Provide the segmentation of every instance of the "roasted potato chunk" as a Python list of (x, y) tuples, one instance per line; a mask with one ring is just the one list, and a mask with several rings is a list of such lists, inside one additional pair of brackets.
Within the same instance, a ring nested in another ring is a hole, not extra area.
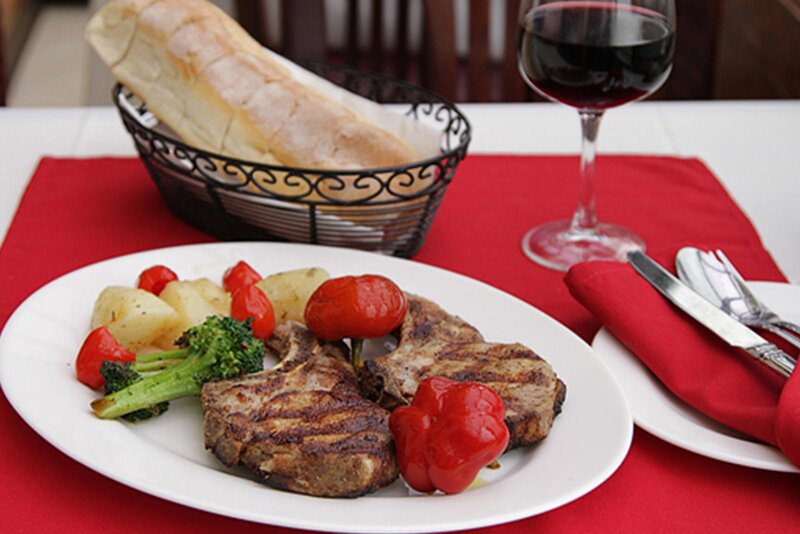
[[(166, 348), (174, 346), (174, 342), (180, 337), (183, 332), (189, 328), (203, 323), (208, 316), (215, 315), (229, 315), (229, 305), (222, 307), (220, 302), (210, 302), (204, 295), (209, 294), (208, 285), (194, 281), (175, 281), (168, 283), (160, 294), (160, 298), (177, 311), (179, 319), (156, 343), (159, 347)], [(208, 283), (213, 285), (213, 281)]]
[(192, 286), (200, 295), (204, 299), (216, 309), (219, 316), (224, 316), (230, 315), (231, 295), (220, 286), (207, 278), (201, 278), (196, 280), (186, 281), (186, 283)]
[(131, 351), (138, 352), (172, 329), (180, 321), (179, 313), (171, 306), (151, 293), (140, 289), (120, 286), (111, 286), (104, 289), (97, 298), (91, 320), (92, 329), (104, 324), (118, 342)]
[(292, 270), (271, 275), (255, 285), (265, 293), (272, 303), (275, 313), (276, 324), (291, 320), (305, 324), (304, 315), (305, 306), (312, 293), (325, 281), (331, 277), (325, 269), (317, 267)]

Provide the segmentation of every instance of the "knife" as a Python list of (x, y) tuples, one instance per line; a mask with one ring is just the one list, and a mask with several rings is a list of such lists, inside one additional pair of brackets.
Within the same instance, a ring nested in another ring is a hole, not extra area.
[(635, 251), (628, 254), (628, 261), (638, 273), (674, 304), (730, 345), (742, 349), (775, 371), (787, 377), (791, 375), (795, 365), (794, 361), (784, 352), (752, 330), (714, 306), (640, 251)]

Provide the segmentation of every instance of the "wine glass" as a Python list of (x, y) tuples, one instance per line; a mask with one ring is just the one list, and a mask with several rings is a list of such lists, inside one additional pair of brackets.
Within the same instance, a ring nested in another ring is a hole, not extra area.
[(644, 241), (631, 231), (616, 225), (598, 222), (595, 210), (594, 188), (595, 146), (600, 121), (606, 109), (644, 98), (659, 88), (668, 77), (672, 66), (675, 36), (675, 0), (523, 0), (519, 9), (518, 64), (523, 79), (538, 93), (551, 100), (577, 108), (582, 126), (582, 143), (578, 207), (571, 219), (546, 223), (530, 230), (523, 238), (523, 249), (528, 257), (547, 267), (565, 271), (575, 263), (594, 260), (626, 261), (628, 252), (645, 249)]

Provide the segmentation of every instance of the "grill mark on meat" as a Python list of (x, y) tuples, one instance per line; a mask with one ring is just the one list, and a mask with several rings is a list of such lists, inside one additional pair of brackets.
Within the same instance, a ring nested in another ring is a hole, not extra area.
[[(280, 445), (291, 443), (317, 444), (326, 443), (333, 446), (344, 441), (351, 440), (359, 443), (368, 434), (372, 432), (378, 432), (387, 430), (382, 417), (367, 413), (363, 413), (358, 416), (345, 418), (314, 426), (294, 425), (283, 431), (272, 431), (268, 433), (256, 432), (253, 437), (257, 440), (268, 440)], [(358, 446), (364, 450), (375, 450), (375, 442), (368, 442)], [(334, 437), (336, 439), (324, 439)], [(373, 445), (365, 447), (363, 445)]]
[[(491, 357), (485, 356), (475, 358), (476, 363), (480, 363), (484, 364), (499, 360), (517, 360), (544, 361), (539, 355), (523, 345), (515, 343), (516, 344), (494, 344), (497, 345), (502, 345), (503, 349), (491, 353)], [(462, 352), (469, 349), (471, 344), (454, 344), (442, 349), (438, 355), (438, 359), (443, 360), (463, 360)]]
[(506, 345), (508, 350), (498, 352), (497, 354), (493, 355), (493, 359), (498, 360), (521, 360), (540, 361), (544, 361), (540, 356), (526, 347), (515, 344), (513, 345)]
[(414, 326), (414, 330), (410, 333), (413, 337), (421, 339), (424, 338), (429, 337), (432, 331), (432, 324), (428, 322), (420, 324)]
[[(273, 398), (270, 403), (263, 406), (258, 412), (260, 419), (282, 418), (287, 419), (301, 419), (305, 422), (317, 422), (322, 419), (340, 414), (352, 414), (361, 411), (371, 411), (371, 405), (363, 403), (363, 397), (353, 396), (344, 396), (336, 395), (330, 392), (317, 392), (312, 393), (294, 392), (284, 393)], [(298, 394), (313, 397), (305, 401), (307, 405), (296, 407)]]
[(496, 386), (504, 384), (521, 384), (544, 385), (548, 383), (549, 379), (546, 375), (539, 371), (533, 370), (520, 373), (513, 375), (509, 375), (497, 372), (489, 372), (477, 369), (454, 372), (447, 377), (458, 382), (466, 382), (470, 381), (483, 383), (488, 385), (494, 383)]
[(302, 444), (304, 449), (313, 448), (318, 451), (339, 451), (344, 447), (350, 452), (379, 451), (385, 444), (385, 440), (377, 434), (377, 430), (389, 430), (383, 423), (384, 418), (371, 414), (365, 413), (355, 417), (349, 417), (328, 423), (323, 423), (318, 426), (293, 426), (283, 431), (272, 431), (268, 433), (257, 432), (253, 437), (257, 440), (267, 440), (277, 445), (285, 445), (293, 443)]
[[(375, 454), (383, 450), (385, 446), (385, 442), (379, 434), (349, 434), (336, 441), (330, 442), (316, 440), (314, 441), (306, 442), (304, 447), (308, 454), (318, 455), (329, 454), (358, 454), (362, 453)], [(392, 451), (394, 450), (392, 442)]]

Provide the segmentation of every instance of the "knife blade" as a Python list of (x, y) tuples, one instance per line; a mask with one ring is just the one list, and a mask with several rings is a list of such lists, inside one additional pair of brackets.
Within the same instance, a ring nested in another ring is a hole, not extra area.
[(794, 361), (784, 352), (749, 328), (720, 310), (680, 281), (639, 250), (628, 254), (628, 260), (635, 270), (670, 301), (731, 346), (742, 349), (775, 371), (787, 377), (790, 376), (795, 366)]

